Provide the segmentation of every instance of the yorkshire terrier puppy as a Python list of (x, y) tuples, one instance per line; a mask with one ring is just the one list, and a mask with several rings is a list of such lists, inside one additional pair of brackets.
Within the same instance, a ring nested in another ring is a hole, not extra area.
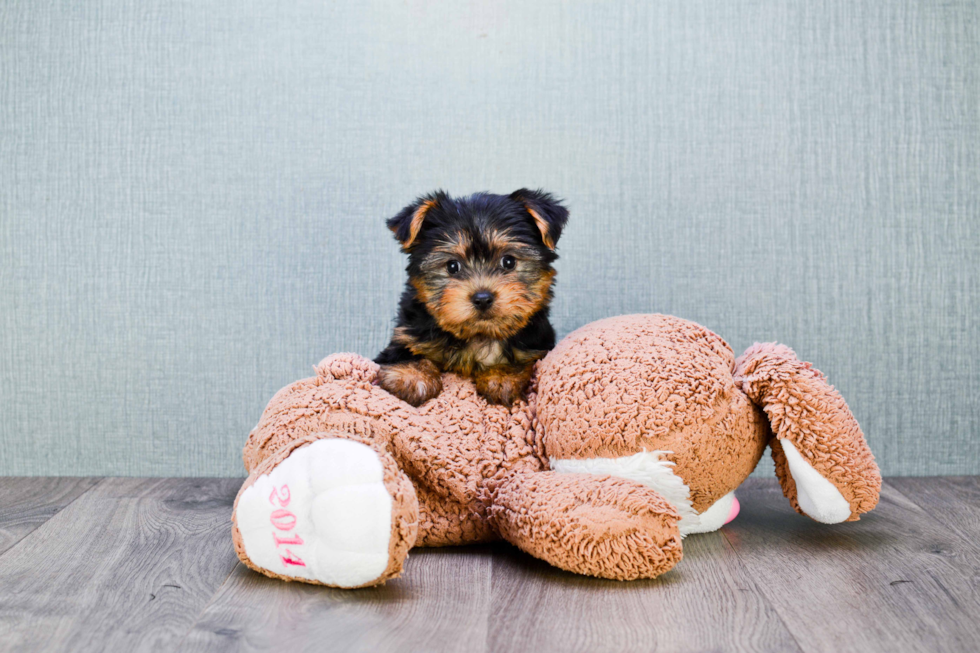
[(441, 191), (423, 196), (386, 222), (408, 256), (408, 281), (401, 299), (392, 341), (374, 360), (381, 365), (379, 384), (390, 393), (417, 407), (442, 390), (440, 372), (451, 372), (473, 379), (479, 393), (492, 403), (509, 406), (523, 396), (529, 382), (534, 362), (543, 357), (555, 344), (555, 334), (548, 317), (554, 277), (555, 246), (569, 215), (567, 209), (547, 192), (522, 189), (505, 196), (481, 192), (465, 198), (453, 198)]

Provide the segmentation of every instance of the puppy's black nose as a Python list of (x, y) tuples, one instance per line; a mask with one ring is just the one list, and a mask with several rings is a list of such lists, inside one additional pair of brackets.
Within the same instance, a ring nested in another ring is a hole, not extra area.
[(494, 294), (486, 290), (482, 290), (474, 293), (471, 297), (471, 301), (476, 308), (482, 311), (489, 309), (493, 303), (494, 299)]

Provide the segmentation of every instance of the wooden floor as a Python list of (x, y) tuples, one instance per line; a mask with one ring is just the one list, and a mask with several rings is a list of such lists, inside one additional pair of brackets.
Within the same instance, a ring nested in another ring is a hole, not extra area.
[(274, 581), (244, 569), (233, 553), (229, 530), (230, 510), (240, 479), (4, 478), (0, 487), (0, 649), (14, 651), (237, 651), (241, 650), (322, 651), (766, 651), (980, 651), (980, 478), (889, 479), (878, 508), (859, 522), (825, 528), (791, 512), (774, 481), (752, 479), (738, 491), (743, 511), (736, 521), (716, 533), (688, 537), (680, 566), (658, 580), (623, 583), (580, 577), (554, 569), (505, 544), (413, 552), (402, 578), (379, 588), (345, 591)]

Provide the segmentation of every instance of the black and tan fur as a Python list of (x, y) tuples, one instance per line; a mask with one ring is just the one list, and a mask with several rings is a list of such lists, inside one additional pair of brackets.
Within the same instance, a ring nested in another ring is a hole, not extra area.
[(409, 257), (408, 280), (401, 300), (392, 342), (374, 359), (382, 366), (378, 382), (389, 392), (416, 406), (437, 395), (441, 389), (440, 372), (451, 372), (474, 379), (478, 392), (490, 402), (510, 405), (524, 394), (535, 362), (554, 346), (555, 334), (547, 316), (554, 280), (555, 246), (569, 215), (566, 209), (548, 193), (523, 189), (506, 196), (480, 193), (464, 198), (452, 198), (442, 191), (422, 197), (387, 222)]

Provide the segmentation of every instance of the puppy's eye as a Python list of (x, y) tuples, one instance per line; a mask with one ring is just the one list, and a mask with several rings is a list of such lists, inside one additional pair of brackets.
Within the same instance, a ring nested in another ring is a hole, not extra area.
[(459, 262), (455, 260), (450, 260), (446, 265), (447, 272), (451, 275), (455, 275), (460, 271), (461, 267)]
[(502, 257), (500, 264), (506, 270), (513, 270), (516, 265), (516, 259), (512, 256), (506, 255)]

